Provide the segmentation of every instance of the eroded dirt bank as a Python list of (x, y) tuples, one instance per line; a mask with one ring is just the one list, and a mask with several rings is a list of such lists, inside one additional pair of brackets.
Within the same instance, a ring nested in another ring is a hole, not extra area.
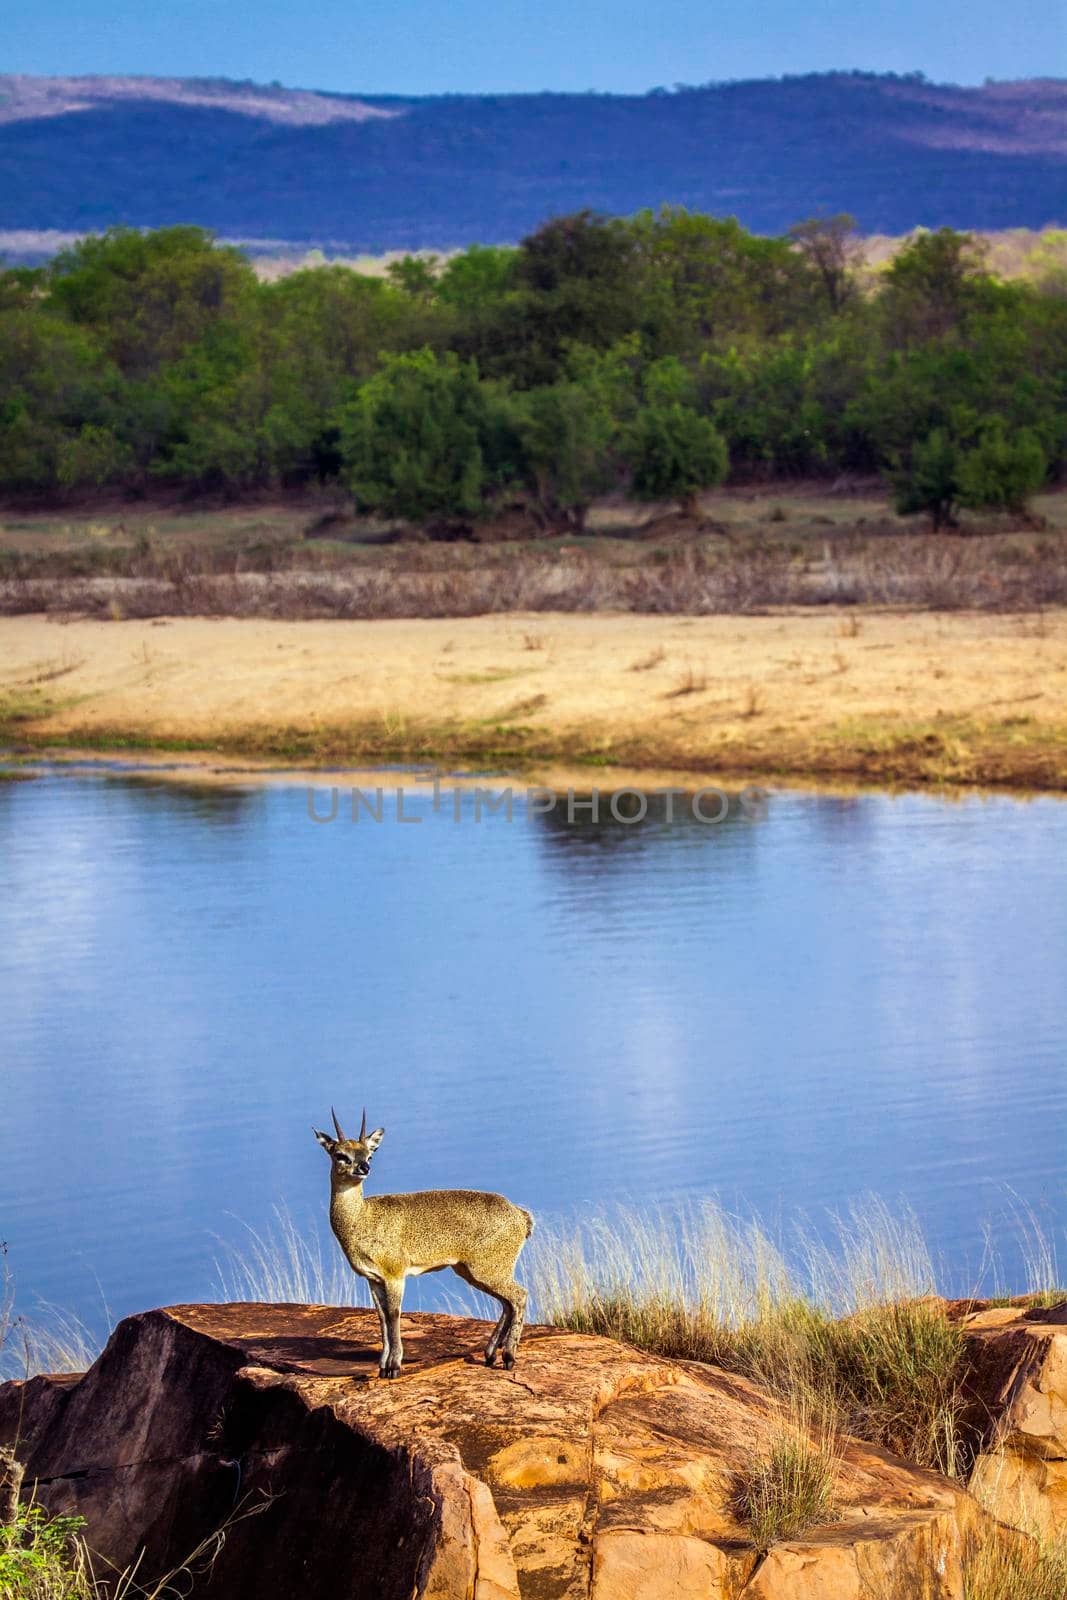
[(1010, 785), (1067, 790), (1067, 610), (1022, 616), (820, 610), (740, 617), (509, 614), (457, 619), (299, 622), (192, 618), (105, 622), (26, 616), (0, 620), (0, 720), (7, 743), (200, 746), (310, 760), (421, 759), (589, 762), (740, 774)]

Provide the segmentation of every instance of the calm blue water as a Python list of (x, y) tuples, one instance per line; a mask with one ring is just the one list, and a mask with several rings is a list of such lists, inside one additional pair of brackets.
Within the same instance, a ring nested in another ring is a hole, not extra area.
[(95, 1318), (102, 1288), (113, 1314), (210, 1293), (219, 1234), (233, 1238), (284, 1199), (297, 1217), (322, 1216), (329, 1166), (310, 1134), (336, 1104), (343, 1121), (358, 1124), (360, 1105), (388, 1129), (372, 1173), (377, 1190), (457, 1185), (501, 1190), (538, 1213), (575, 1214), (614, 1201), (708, 1194), (775, 1219), (840, 1206), (868, 1191), (913, 1205), (953, 1287), (972, 1288), (983, 1256), (983, 1225), (996, 1224), (1006, 1284), (1019, 1282), (1018, 1242), (1004, 1216), (1020, 1197), (1062, 1245), (1067, 1212), (1067, 805), (1053, 799), (776, 795), (763, 819), (570, 826), (555, 818), (462, 818), (408, 791), (412, 825), (310, 821), (303, 787), (215, 791), (85, 774), (57, 773), (0, 787), (0, 1226), (26, 1307), (39, 1295)]

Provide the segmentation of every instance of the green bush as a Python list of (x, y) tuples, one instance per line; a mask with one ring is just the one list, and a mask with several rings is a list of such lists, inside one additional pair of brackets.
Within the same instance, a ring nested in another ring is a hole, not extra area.
[(1028, 497), (1044, 483), (1047, 470), (1046, 458), (1039, 442), (1030, 430), (1022, 430), (1012, 438), (1007, 437), (1002, 423), (998, 420), (987, 428), (976, 445), (961, 456), (958, 475), (960, 505), (971, 508), (994, 508), (1020, 512), (1024, 511)]
[(730, 463), (726, 444), (711, 422), (680, 403), (647, 404), (640, 410), (630, 436), (627, 452), (633, 473), (633, 488), (639, 498), (649, 500), (679, 500), (685, 509), (694, 510), (697, 491), (715, 486), (725, 478)]
[(960, 460), (958, 448), (944, 429), (936, 428), (925, 438), (916, 443), (906, 464), (899, 467), (892, 477), (895, 509), (902, 515), (927, 513), (935, 531), (945, 526), (955, 526), (959, 491), (959, 472)]
[(515, 451), (506, 413), (491, 387), (480, 382), (476, 367), (449, 354), (441, 356), (426, 348), (413, 354), (391, 356), (339, 414), (339, 449), (343, 474), (359, 507), (388, 517), (414, 521), (436, 517), (473, 520), (488, 508), (491, 491), (506, 479), (508, 459)]
[(381, 278), (326, 263), (260, 283), (246, 257), (197, 228), (119, 229), (82, 241), (36, 272), (0, 269), (0, 493), (75, 493), (94, 486), (141, 491), (154, 480), (198, 491), (243, 491), (326, 481), (350, 486), (363, 507), (410, 520), (475, 518), (505, 489), (523, 489), (547, 527), (580, 528), (591, 497), (632, 479), (640, 494), (684, 497), (716, 478), (718, 451), (705, 424), (670, 411), (675, 405), (709, 421), (725, 441), (732, 473), (766, 478), (889, 470), (901, 501), (946, 524), (960, 504), (1020, 509), (1043, 477), (1057, 478), (1067, 461), (1067, 299), (990, 276), (976, 241), (947, 228), (912, 239), (871, 288), (860, 284), (849, 218), (801, 224), (784, 238), (758, 238), (735, 221), (668, 207), (623, 220), (584, 213), (549, 220), (512, 249), (472, 247), (444, 261), (407, 257)]

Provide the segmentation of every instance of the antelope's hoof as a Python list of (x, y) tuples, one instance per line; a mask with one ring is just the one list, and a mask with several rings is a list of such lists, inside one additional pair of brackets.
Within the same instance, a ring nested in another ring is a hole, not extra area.
[(383, 1379), (389, 1380), (399, 1378), (401, 1369), (399, 1364), (393, 1364), (379, 1368), (379, 1376)]
[(487, 1367), (494, 1367), (496, 1363), (497, 1352), (494, 1350), (486, 1350), (485, 1360)]
[(516, 1356), (511, 1352), (505, 1351), (502, 1357), (503, 1365), (506, 1370), (512, 1370), (516, 1363)]

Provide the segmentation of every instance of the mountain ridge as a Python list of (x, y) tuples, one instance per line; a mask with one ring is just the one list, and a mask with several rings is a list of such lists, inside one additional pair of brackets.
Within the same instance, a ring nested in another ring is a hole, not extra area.
[(331, 243), (361, 250), (439, 248), (514, 240), (554, 213), (585, 208), (622, 214), (665, 203), (734, 216), (758, 232), (779, 232), (806, 215), (849, 210), (865, 232), (902, 233), (916, 226), (1039, 227), (1067, 219), (1067, 80), (994, 81), (978, 88), (931, 83), (923, 77), (841, 72), (647, 91), (644, 95), (572, 94), (404, 96), (350, 95), (224, 79), (0, 76), (0, 229), (86, 232), (117, 224), (153, 226), (192, 221), (228, 235)]

